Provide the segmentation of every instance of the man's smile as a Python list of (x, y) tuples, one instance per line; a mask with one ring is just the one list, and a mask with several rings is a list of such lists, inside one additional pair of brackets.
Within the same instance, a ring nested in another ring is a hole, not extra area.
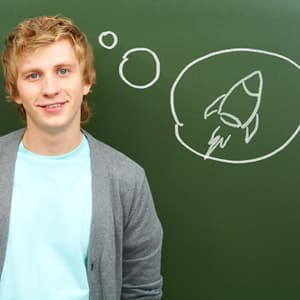
[(58, 102), (41, 105), (39, 105), (37, 106), (48, 112), (57, 112), (61, 110), (68, 101), (63, 101), (65, 102)]

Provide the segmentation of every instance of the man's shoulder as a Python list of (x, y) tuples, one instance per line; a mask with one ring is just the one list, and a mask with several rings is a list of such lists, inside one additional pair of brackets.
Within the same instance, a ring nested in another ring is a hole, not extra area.
[(22, 129), (15, 130), (1, 136), (0, 135), (0, 139), (1, 143), (3, 141), (7, 141), (17, 139), (22, 137), (24, 133), (25, 129), (24, 128), (20, 128)]
[(107, 144), (97, 139), (90, 134), (86, 132), (84, 132), (88, 140), (90, 148), (92, 161), (96, 163), (96, 167), (103, 168), (113, 176), (118, 177), (123, 180), (122, 181), (126, 180), (130, 181), (143, 180), (144, 176), (144, 169), (136, 162), (123, 153)]
[(14, 145), (18, 144), (22, 137), (24, 133), (24, 128), (18, 130), (16, 130), (4, 135), (0, 136), (0, 149), (4, 147), (14, 147)]

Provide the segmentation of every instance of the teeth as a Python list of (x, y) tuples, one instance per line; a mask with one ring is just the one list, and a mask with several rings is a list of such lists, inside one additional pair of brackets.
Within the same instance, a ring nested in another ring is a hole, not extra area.
[(61, 104), (52, 104), (50, 105), (46, 105), (46, 108), (51, 108), (49, 109), (53, 108), (57, 108), (61, 106)]

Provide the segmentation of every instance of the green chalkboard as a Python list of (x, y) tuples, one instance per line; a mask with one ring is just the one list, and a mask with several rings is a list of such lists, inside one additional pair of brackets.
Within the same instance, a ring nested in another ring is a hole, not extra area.
[[(87, 35), (95, 52), (97, 81), (89, 100), (94, 109), (94, 116), (86, 127), (93, 135), (130, 156), (146, 169), (158, 213), (164, 228), (164, 241), (162, 267), (164, 279), (164, 300), (228, 300), (298, 299), (300, 295), (300, 222), (299, 152), (300, 88), (300, 2), (296, 0), (229, 0), (225, 1), (209, 0), (95, 0), (25, 1), (9, 0), (0, 3), (0, 41), (4, 38), (21, 19), (37, 15), (61, 13), (71, 18)], [(4, 89), (0, 90), (1, 135), (22, 126), (13, 105), (5, 103)]]

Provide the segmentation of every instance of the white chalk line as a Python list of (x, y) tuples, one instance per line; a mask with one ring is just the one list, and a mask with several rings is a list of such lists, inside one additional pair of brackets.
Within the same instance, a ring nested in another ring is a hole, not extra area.
[[(158, 57), (156, 53), (153, 51), (147, 48), (134, 48), (130, 50), (129, 50), (123, 55), (123, 59), (119, 65), (119, 74), (121, 78), (125, 83), (131, 87), (138, 89), (145, 89), (155, 84), (159, 78), (160, 76), (160, 62)], [(149, 83), (142, 85), (138, 85), (131, 82), (125, 77), (123, 69), (124, 69), (124, 66), (129, 59), (128, 56), (135, 52), (146, 52), (151, 54), (154, 60), (155, 64), (155, 75), (153, 79)]]
[[(288, 146), (297, 135), (300, 131), (300, 124), (297, 128), (284, 144), (283, 144), (271, 153), (253, 159), (239, 160), (235, 160), (223, 159), (211, 156), (208, 157), (209, 159), (220, 162), (226, 163), (237, 164), (241, 164), (252, 163), (266, 159), (271, 157), (282, 151), (282, 150)], [(199, 152), (194, 149), (188, 145), (182, 140), (180, 135), (179, 132), (179, 128), (178, 124), (175, 124), (175, 135), (178, 141), (187, 149), (196, 155), (201, 157), (205, 159), (206, 155)]]
[[(213, 52), (196, 59), (186, 66), (179, 74), (173, 84), (171, 89), (170, 96), (170, 102), (172, 115), (175, 121), (175, 135), (179, 142), (187, 149), (193, 153), (205, 159), (209, 158), (209, 159), (217, 161), (226, 163), (239, 164), (252, 163), (266, 159), (275, 155), (280, 152), (289, 145), (299, 132), (300, 130), (300, 124), (296, 129), (286, 142), (276, 149), (270, 153), (256, 158), (243, 160), (232, 160), (219, 158), (211, 156), (208, 157), (207, 154), (203, 154), (197, 151), (185, 143), (181, 138), (179, 131), (179, 127), (183, 127), (184, 123), (180, 122), (175, 110), (175, 92), (177, 85), (180, 80), (189, 69), (194, 65), (204, 60), (215, 56), (220, 55), (227, 53), (242, 52), (250, 52), (268, 55), (273, 56), (279, 58), (288, 62), (300, 70), (300, 66), (295, 62), (291, 59), (280, 54), (268, 51), (258, 49), (246, 48), (232, 48)], [(249, 130), (246, 125), (246, 143), (248, 143), (251, 139), (257, 130), (258, 126), (259, 119), (257, 115), (255, 127), (251, 134), (249, 134)], [(216, 103), (221, 100), (225, 94), (215, 100), (209, 107), (212, 107)], [(262, 84), (261, 89), (258, 93), (261, 98)], [(217, 110), (211, 112), (208, 116), (217, 111)], [(244, 124), (249, 125), (251, 121)], [(259, 106), (260, 101), (257, 106), (257, 110)]]
[[(107, 49), (111, 49), (115, 48), (118, 43), (118, 37), (114, 32), (110, 31), (106, 31), (99, 34), (98, 39), (99, 44), (103, 47)], [(104, 43), (104, 37), (111, 35), (113, 39), (113, 41), (111, 45), (108, 45)]]
[[(261, 71), (255, 71), (244, 77), (238, 81), (229, 89), (227, 93), (222, 95), (215, 100), (205, 109), (204, 114), (204, 118), (205, 120), (214, 113), (218, 113), (220, 119), (226, 126), (236, 128), (246, 129), (245, 139), (245, 143), (248, 144), (256, 133), (258, 129), (259, 120), (258, 111), (261, 101), (262, 89), (263, 83), (263, 79)], [(255, 106), (251, 114), (243, 125), (239, 118), (232, 114), (223, 111), (223, 107), (225, 103), (228, 99), (230, 100), (231, 94), (241, 85), (245, 93), (251, 97), (255, 97), (256, 101)], [(227, 142), (223, 145), (222, 141), (224, 140), (224, 137), (219, 136), (215, 137), (216, 129), (212, 134), (212, 135), (208, 143), (209, 148), (206, 154), (206, 159), (215, 150), (218, 145), (222, 148), (225, 148)], [(245, 82), (257, 75), (259, 76), (259, 85), (258, 92), (254, 93), (248, 90)], [(255, 117), (255, 125), (254, 129), (250, 134), (248, 126), (250, 125)], [(220, 103), (218, 109), (214, 109), (211, 113), (210, 109), (214, 107), (219, 101)], [(229, 117), (230, 121), (223, 117)], [(221, 127), (218, 125), (217, 129)], [(225, 140), (228, 141), (228, 139)]]
[(175, 91), (176, 88), (178, 83), (185, 73), (194, 65), (202, 61), (212, 57), (214, 56), (221, 55), (226, 53), (243, 52), (251, 52), (256, 53), (263, 54), (276, 57), (284, 60), (295, 66), (296, 68), (300, 70), (300, 66), (295, 62), (291, 59), (280, 54), (268, 51), (258, 49), (246, 48), (232, 48), (230, 49), (226, 49), (213, 52), (196, 59), (186, 66), (179, 74), (175, 80), (171, 88), (170, 96), (171, 102), (170, 100), (172, 114), (175, 121), (179, 126), (183, 126), (183, 123), (179, 121), (179, 119), (176, 114), (175, 107), (174, 99)]

